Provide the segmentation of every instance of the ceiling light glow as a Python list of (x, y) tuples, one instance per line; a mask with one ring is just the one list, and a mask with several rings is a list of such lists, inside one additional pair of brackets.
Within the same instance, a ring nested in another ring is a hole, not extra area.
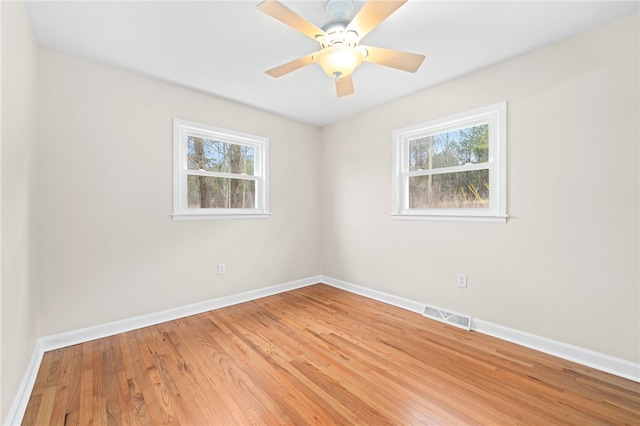
[(337, 80), (338, 79), (349, 76), (363, 61), (363, 53), (358, 49), (353, 47), (340, 45), (334, 45), (318, 51), (314, 59), (328, 75)]

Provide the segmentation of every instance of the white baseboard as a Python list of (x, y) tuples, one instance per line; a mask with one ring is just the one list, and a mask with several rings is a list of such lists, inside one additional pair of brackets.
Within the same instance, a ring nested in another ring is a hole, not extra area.
[(85, 328), (41, 338), (43, 351), (47, 351), (69, 346), (157, 324), (245, 302), (303, 287), (320, 282), (321, 276), (316, 276), (232, 295), (179, 307), (159, 312)]
[(632, 362), (554, 340), (473, 318), (472, 323), (472, 330), (523, 346), (564, 359), (571, 361), (640, 383), (640, 364)]
[(365, 287), (329, 277), (325, 276), (320, 276), (320, 282), (321, 282), (343, 290), (385, 303), (407, 310), (417, 313), (422, 314), (426, 305), (422, 303), (417, 302), (397, 296), (375, 290)]
[[(568, 344), (488, 322), (473, 317), (471, 330), (488, 335), (564, 359), (571, 361), (640, 383), (640, 364), (635, 363)], [(406, 299), (322, 275), (321, 281), (332, 286), (420, 314), (424, 312), (425, 304)]]
[(71, 331), (41, 338), (37, 341), (29, 364), (11, 408), (5, 424), (13, 426), (21, 424), (37, 375), (43, 356), (45, 352), (110, 336), (208, 311), (241, 303), (307, 286), (321, 282), (321, 276), (316, 276), (290, 282), (205, 301), (150, 314)]
[[(40, 338), (37, 342), (26, 372), (6, 421), (6, 425), (20, 425), (22, 421), (36, 378), (44, 352), (61, 348), (157, 324), (192, 315), (253, 300), (318, 283), (324, 283), (343, 290), (420, 314), (424, 312), (425, 304), (322, 275), (316, 276), (184, 306), (146, 315)], [(474, 318), (472, 322), (472, 330), (600, 370), (618, 376), (635, 381), (640, 383), (640, 364), (635, 363), (564, 343)]]
[(25, 373), (22, 380), (17, 394), (11, 407), (6, 420), (6, 425), (13, 426), (21, 425), (32, 391), (42, 359), (44, 352), (42, 349), (41, 342), (38, 340), (35, 345), (35, 347)]

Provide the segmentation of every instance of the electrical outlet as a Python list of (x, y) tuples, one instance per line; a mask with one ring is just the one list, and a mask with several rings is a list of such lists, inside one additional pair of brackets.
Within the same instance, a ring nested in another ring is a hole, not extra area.
[(457, 276), (457, 286), (461, 288), (466, 288), (467, 286), (467, 275), (462, 273), (458, 273)]
[(226, 269), (225, 267), (225, 263), (218, 263), (217, 267), (217, 271), (218, 275), (220, 275), (224, 274)]

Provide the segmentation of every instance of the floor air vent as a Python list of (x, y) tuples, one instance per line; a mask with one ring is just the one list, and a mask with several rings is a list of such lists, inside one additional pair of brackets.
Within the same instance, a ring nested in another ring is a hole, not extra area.
[(443, 322), (466, 330), (470, 330), (471, 326), (471, 317), (465, 315), (454, 313), (449, 312), (441, 309), (429, 306), (426, 306), (424, 311), (423, 316)]

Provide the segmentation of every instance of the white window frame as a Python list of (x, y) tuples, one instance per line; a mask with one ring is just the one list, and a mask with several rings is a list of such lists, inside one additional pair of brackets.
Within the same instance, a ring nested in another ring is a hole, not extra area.
[[(174, 118), (173, 122), (174, 130), (174, 208), (172, 216), (174, 220), (238, 219), (243, 218), (269, 218), (268, 201), (268, 138), (252, 135), (230, 130)], [(187, 143), (189, 135), (234, 144), (254, 147), (254, 176), (242, 175), (242, 179), (255, 181), (256, 200), (254, 209), (228, 208), (212, 208), (188, 209), (187, 175), (194, 174), (214, 177), (239, 178), (237, 174), (218, 172), (196, 171), (188, 171)]]
[[(506, 118), (507, 102), (502, 102), (469, 111), (392, 131), (393, 147), (393, 186), (392, 215), (393, 219), (418, 220), (487, 222), (506, 223), (508, 216), (506, 212), (506, 153)], [(489, 150), (487, 163), (457, 166), (438, 169), (436, 173), (451, 173), (482, 169), (488, 169), (490, 190), (489, 197), (489, 207), (481, 209), (409, 209), (409, 177), (432, 173), (434, 171), (409, 171), (409, 141), (455, 130), (488, 123), (489, 129)]]

